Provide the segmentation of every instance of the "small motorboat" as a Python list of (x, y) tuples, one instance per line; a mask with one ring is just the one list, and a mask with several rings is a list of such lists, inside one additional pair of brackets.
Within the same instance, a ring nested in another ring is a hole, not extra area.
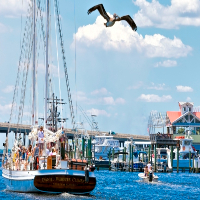
[(150, 171), (148, 176), (144, 176), (146, 175), (143, 173), (139, 173), (138, 176), (145, 182), (158, 182), (158, 176), (155, 175), (151, 172)]

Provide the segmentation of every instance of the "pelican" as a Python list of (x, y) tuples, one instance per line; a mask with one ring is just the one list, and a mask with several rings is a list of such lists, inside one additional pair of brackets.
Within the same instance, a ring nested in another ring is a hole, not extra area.
[(135, 23), (131, 17), (129, 16), (131, 15), (127, 15), (120, 17), (115, 13), (113, 14), (113, 18), (110, 18), (104, 8), (103, 4), (99, 4), (93, 7), (88, 10), (88, 15), (92, 12), (96, 10), (97, 8), (99, 12), (107, 21), (108, 22), (103, 24), (107, 27), (110, 27), (114, 25), (116, 21), (126, 20), (133, 30), (136, 31), (137, 29), (137, 27)]

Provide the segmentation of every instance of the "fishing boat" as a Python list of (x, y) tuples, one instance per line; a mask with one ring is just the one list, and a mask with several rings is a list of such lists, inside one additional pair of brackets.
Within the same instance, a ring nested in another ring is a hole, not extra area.
[[(189, 130), (187, 135), (186, 133), (185, 136), (178, 136), (174, 139), (177, 140), (178, 140), (180, 144), (180, 147), (179, 154), (177, 153), (177, 149), (174, 149), (173, 152), (173, 168), (176, 168), (177, 166), (177, 159), (179, 155), (179, 167), (183, 168), (187, 168), (190, 166), (192, 166), (192, 159), (194, 158), (195, 163), (197, 159), (197, 152), (193, 146), (192, 145), (193, 138), (190, 136), (191, 132)], [(167, 152), (167, 156), (168, 164), (169, 168), (172, 168), (171, 157), (171, 152), (169, 149)]]
[(158, 182), (158, 176), (157, 176), (151, 172), (150, 172), (148, 176), (144, 176), (146, 175), (143, 173), (139, 173), (138, 175), (142, 180), (144, 182)]
[[(46, 0), (46, 37), (45, 52), (46, 56), (45, 60), (46, 62), (45, 89), (44, 124), (43, 135), (42, 139), (44, 147), (38, 148), (43, 153), (40, 153), (35, 156), (31, 153), (31, 157), (30, 161), (22, 158), (18, 152), (20, 152), (21, 145), (18, 140), (15, 140), (10, 156), (8, 153), (8, 144), (9, 130), (6, 138), (5, 147), (6, 152), (3, 157), (2, 166), (3, 164), (2, 174), (7, 190), (18, 192), (35, 192), (58, 193), (66, 192), (76, 194), (85, 194), (90, 192), (96, 187), (96, 178), (94, 173), (95, 167), (89, 160), (85, 159), (83, 153), (80, 157), (81, 152), (78, 146), (73, 147), (75, 150), (73, 155), (69, 155), (69, 151), (66, 151), (67, 145), (67, 138), (63, 128), (58, 129), (57, 122), (62, 119), (58, 119), (57, 105), (61, 99), (50, 98), (48, 86), (49, 80), (48, 74), (49, 74), (48, 68), (49, 64), (48, 52), (49, 42), (49, 29), (50, 5), (49, 0)], [(27, 25), (30, 21), (32, 27), (29, 37), (34, 39), (30, 41), (33, 46), (33, 64), (32, 107), (32, 124), (31, 131), (28, 136), (29, 142), (33, 147), (36, 146), (34, 152), (36, 151), (38, 145), (36, 141), (39, 137), (38, 132), (38, 127), (35, 108), (35, 84), (36, 86), (35, 77), (36, 36), (36, 13), (40, 13), (42, 17), (40, 6), (36, 4), (36, 0), (30, 1), (29, 14), (29, 22), (27, 19)], [(54, 5), (60, 38), (65, 74), (71, 118), (72, 118), (73, 130), (75, 130), (74, 114), (69, 86), (69, 83), (64, 53), (63, 36), (60, 24), (61, 19), (58, 7), (58, 0), (54, 0), (55, 5)], [(48, 145), (53, 145), (59, 151), (54, 155), (49, 155), (46, 150)], [(53, 106), (50, 115), (48, 116), (49, 103)], [(75, 144), (78, 144), (78, 137), (75, 133)], [(23, 48), (28, 47), (27, 43)], [(32, 51), (32, 45), (29, 50)], [(23, 106), (19, 108), (23, 110)], [(25, 89), (22, 93), (25, 94)], [(30, 60), (31, 56), (28, 57)]]

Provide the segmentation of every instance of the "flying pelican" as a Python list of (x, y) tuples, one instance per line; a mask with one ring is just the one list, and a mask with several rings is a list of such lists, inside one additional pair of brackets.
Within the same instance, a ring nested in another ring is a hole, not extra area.
[(136, 31), (137, 29), (137, 27), (135, 23), (132, 18), (128, 15), (127, 15), (120, 17), (115, 13), (113, 15), (114, 18), (110, 18), (104, 8), (103, 4), (99, 4), (93, 7), (88, 10), (88, 15), (92, 12), (96, 10), (97, 8), (99, 12), (107, 21), (108, 22), (103, 24), (107, 27), (110, 27), (114, 25), (116, 21), (126, 20), (133, 30)]

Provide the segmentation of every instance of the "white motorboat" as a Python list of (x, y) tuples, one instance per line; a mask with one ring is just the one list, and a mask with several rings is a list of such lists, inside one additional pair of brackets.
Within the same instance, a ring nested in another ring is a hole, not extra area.
[(143, 173), (139, 173), (138, 176), (143, 180), (141, 181), (148, 182), (158, 182), (158, 176), (154, 175), (156, 174), (150, 173), (149, 172), (149, 176), (145, 176), (145, 174)]
[[(193, 160), (193, 156), (194, 158), (195, 164), (197, 161), (197, 157), (196, 159), (197, 153), (197, 152), (192, 145), (193, 138), (190, 135), (189, 137), (190, 132), (188, 132), (188, 135), (182, 136), (178, 136), (174, 139), (179, 140), (180, 140), (179, 160), (179, 167), (184, 168), (188, 168), (190, 165), (192, 168)], [(173, 152), (174, 156), (173, 161), (173, 168), (176, 168), (177, 166), (177, 149), (174, 149)], [(168, 150), (167, 155), (168, 164), (169, 168), (172, 168), (171, 157), (171, 152), (172, 151)], [(189, 159), (189, 155), (191, 152), (191, 159)]]
[(92, 143), (95, 144), (95, 159), (100, 160), (100, 159), (107, 160), (109, 159), (109, 151), (111, 154), (114, 149), (114, 153), (120, 151), (120, 145), (119, 140), (113, 138), (113, 136), (109, 136), (103, 135), (101, 136), (95, 136), (94, 141), (93, 139)]

